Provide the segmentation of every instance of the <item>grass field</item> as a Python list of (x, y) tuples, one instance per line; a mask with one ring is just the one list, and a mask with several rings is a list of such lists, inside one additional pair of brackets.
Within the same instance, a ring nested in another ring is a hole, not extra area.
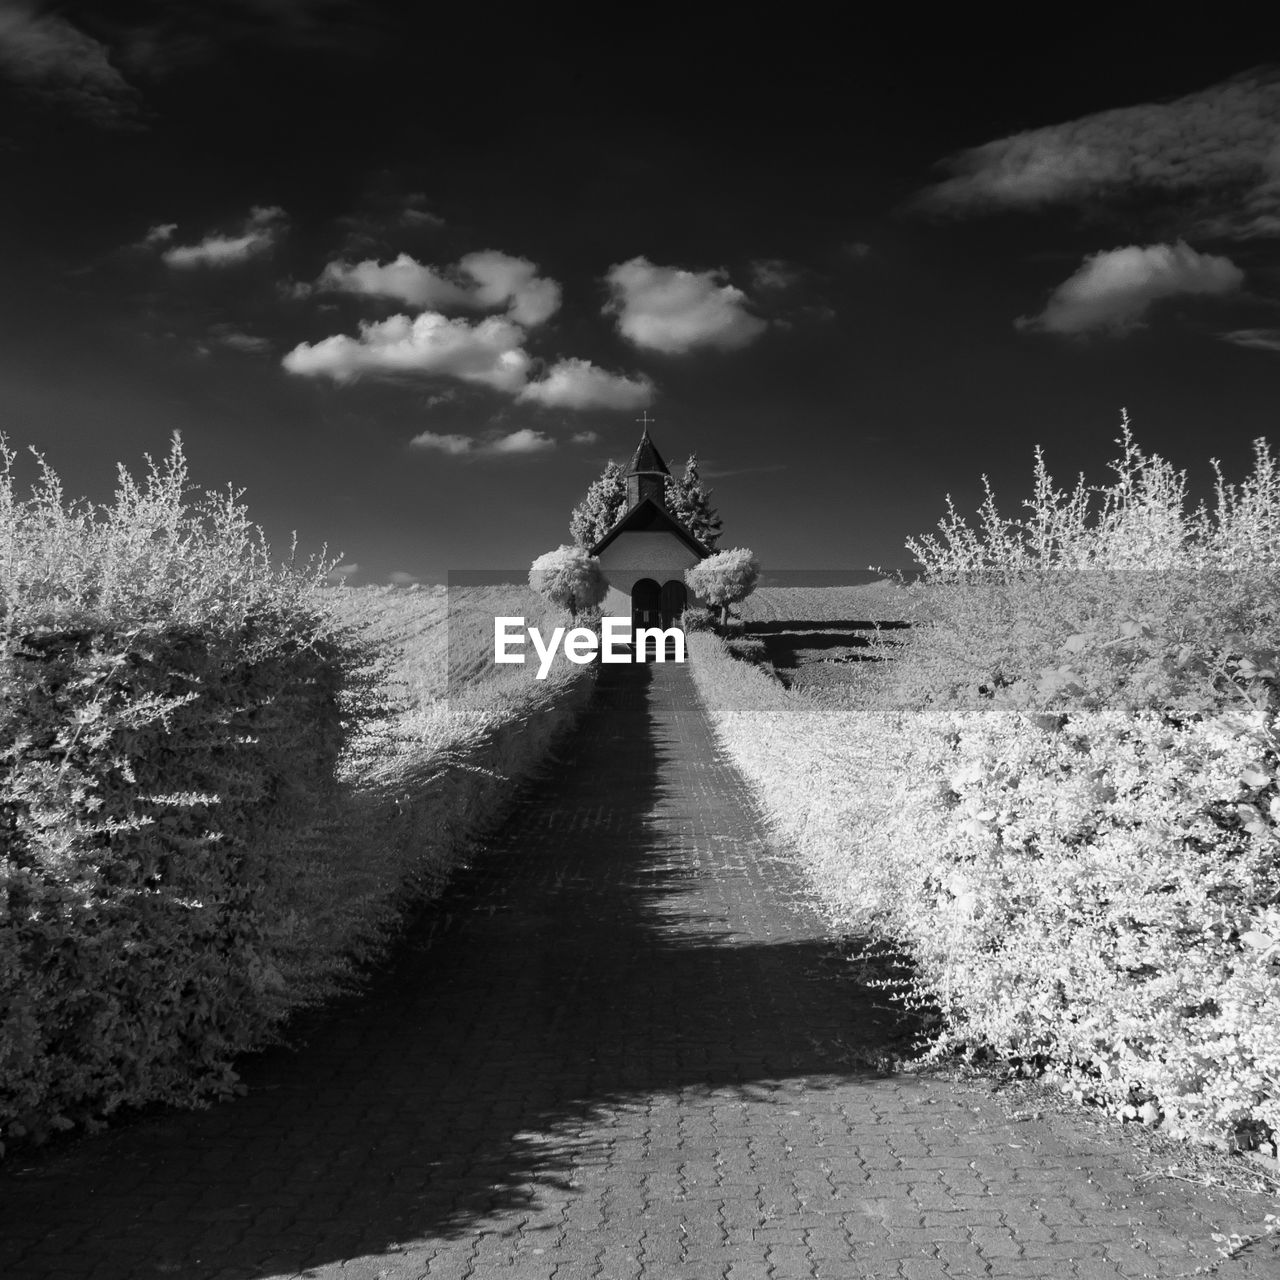
[(906, 593), (891, 581), (884, 580), (864, 585), (820, 587), (760, 587), (734, 611), (747, 623), (769, 621), (842, 621), (893, 620), (901, 618), (906, 605)]
[[(536, 691), (535, 664), (497, 666), (493, 660), (493, 622), (495, 615), (524, 616), (531, 625), (564, 625), (566, 620), (550, 611), (545, 601), (525, 585), (515, 583), (483, 586), (394, 586), (334, 587), (324, 595), (325, 603), (341, 622), (358, 628), (375, 644), (387, 663), (387, 686), (397, 705), (401, 730), (428, 741), (455, 734), (467, 726), (483, 725)], [(548, 679), (565, 674), (567, 663), (559, 658)]]
[(858, 687), (864, 684), (872, 666), (906, 633), (891, 629), (908, 614), (908, 593), (890, 581), (853, 586), (761, 587), (738, 608), (749, 645), (731, 642), (731, 651), (755, 652), (777, 676), (788, 690), (840, 704), (856, 696)]

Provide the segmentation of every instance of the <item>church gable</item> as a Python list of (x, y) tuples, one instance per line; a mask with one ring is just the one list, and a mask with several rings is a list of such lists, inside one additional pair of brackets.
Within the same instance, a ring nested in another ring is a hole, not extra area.
[(675, 517), (651, 497), (645, 497), (625, 512), (614, 527), (589, 552), (594, 556), (601, 557), (605, 551), (619, 541), (637, 547), (644, 545), (660, 548), (674, 541), (694, 557), (690, 563), (696, 563), (710, 554), (709, 550)]

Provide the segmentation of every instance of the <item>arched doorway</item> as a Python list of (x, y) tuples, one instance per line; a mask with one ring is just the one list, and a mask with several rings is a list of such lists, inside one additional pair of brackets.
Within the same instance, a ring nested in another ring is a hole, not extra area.
[(662, 602), (660, 585), (652, 578), (641, 578), (634, 583), (631, 593), (632, 628), (660, 626), (660, 622)]
[(660, 595), (661, 626), (665, 629), (677, 623), (685, 610), (687, 605), (688, 595), (685, 583), (679, 580), (668, 580), (662, 584)]

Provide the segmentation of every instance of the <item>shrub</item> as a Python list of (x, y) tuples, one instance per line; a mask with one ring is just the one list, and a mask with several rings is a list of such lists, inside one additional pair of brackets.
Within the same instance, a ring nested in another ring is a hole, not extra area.
[(917, 594), (929, 611), (886, 684), (918, 748), (913, 806), (926, 813), (932, 860), (903, 919), (927, 982), (951, 1018), (950, 1042), (980, 1043), (1090, 1080), (1088, 1088), (1119, 1106), (1132, 1105), (1136, 1090), (1159, 1101), (1172, 1128), (1203, 1133), (1280, 1127), (1280, 918), (1280, 802), (1277, 789), (1276, 610), (1280, 595), (1280, 475), (1264, 441), (1256, 442), (1253, 473), (1237, 488), (1217, 475), (1214, 506), (1188, 510), (1185, 475), (1137, 446), (1125, 419), (1111, 485), (1067, 493), (1056, 488), (1039, 454), (1027, 519), (1005, 519), (989, 492), (975, 530), (950, 509), (938, 536), (910, 543), (927, 572)]
[[(408, 905), (438, 889), (477, 831), (499, 819), (514, 781), (528, 774), (582, 704), (594, 670), (558, 664), (547, 682), (513, 676), (468, 685), (463, 698), (446, 699), (449, 611), (444, 592), (398, 593), (394, 609), (374, 594), (325, 589), (325, 564), (278, 566), (234, 495), (189, 501), (181, 446), (139, 486), (123, 472), (114, 506), (100, 509), (65, 501), (57, 478), (45, 465), (30, 499), (16, 495), (12, 454), (0, 440), (0, 1039), (0, 1146), (81, 1124), (92, 1128), (121, 1107), (146, 1103), (198, 1104), (235, 1087), (235, 1055), (270, 1041), (289, 1012), (330, 995), (381, 953)], [(484, 610), (490, 670), (493, 609), (503, 593), (469, 601), (470, 613)], [(400, 639), (415, 651), (405, 663), (393, 651)]]
[(576, 621), (578, 612), (597, 608), (604, 599), (608, 590), (608, 583), (597, 560), (579, 546), (563, 545), (554, 551), (539, 556), (532, 564), (529, 576), (529, 585), (558, 607), (567, 609)]
[(730, 605), (745, 599), (755, 589), (761, 568), (749, 549), (735, 548), (715, 553), (685, 571), (685, 579), (690, 591), (721, 610), (721, 623), (727, 623)]
[(763, 640), (755, 636), (738, 636), (730, 639), (726, 642), (726, 649), (731, 655), (740, 660), (758, 664), (766, 662), (767, 658), (767, 649)]
[(144, 623), (243, 626), (252, 616), (320, 618), (317, 595), (332, 564), (319, 558), (300, 565), (293, 554), (284, 565), (275, 564), (265, 538), (239, 501), (243, 491), (208, 492), (189, 502), (187, 463), (177, 434), (162, 466), (147, 456), (147, 473), (140, 485), (120, 466), (114, 503), (104, 508), (65, 499), (60, 479), (37, 454), (40, 477), (27, 500), (16, 495), (15, 453), (0, 435), (0, 619), (9, 636), (22, 627), (106, 625), (115, 628)]
[(715, 615), (708, 609), (696, 606), (690, 606), (685, 609), (681, 618), (681, 626), (687, 632), (697, 632), (713, 630), (715, 623)]
[(751, 669), (707, 657), (700, 637), (692, 670), (732, 750), (799, 851), (836, 920), (907, 944), (918, 968), (915, 999), (939, 1007), (947, 1021), (933, 1051), (982, 1048), (1066, 1078), (1078, 1092), (1132, 1115), (1143, 1101), (1175, 1132), (1253, 1143), (1280, 1129), (1280, 746), (1277, 742), (1277, 603), (1280, 599), (1280, 475), (1265, 442), (1257, 442), (1252, 473), (1237, 487), (1218, 476), (1213, 506), (1188, 510), (1184, 476), (1137, 446), (1125, 421), (1111, 485), (1060, 492), (1037, 453), (1034, 490), (1024, 520), (1006, 519), (989, 493), (975, 530), (950, 508), (937, 536), (911, 543), (927, 574), (912, 588), (917, 624), (894, 661), (872, 665), (853, 705), (839, 711), (743, 682)]

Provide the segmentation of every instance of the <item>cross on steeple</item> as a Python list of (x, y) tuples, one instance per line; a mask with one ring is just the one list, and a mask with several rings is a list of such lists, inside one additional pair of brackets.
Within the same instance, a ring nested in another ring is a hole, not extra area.
[(627, 473), (627, 486), (628, 506), (634, 506), (644, 497), (650, 497), (660, 507), (665, 505), (665, 478), (670, 475), (667, 467), (648, 433), (648, 426), (653, 422), (646, 410), (638, 421), (643, 424), (644, 430)]

